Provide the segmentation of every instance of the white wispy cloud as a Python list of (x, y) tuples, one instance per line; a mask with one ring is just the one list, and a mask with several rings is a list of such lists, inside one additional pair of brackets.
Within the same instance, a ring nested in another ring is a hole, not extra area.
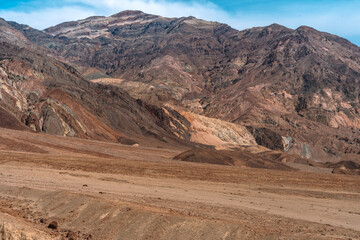
[(66, 2), (75, 4), (76, 3), (81, 3), (91, 7), (95, 9), (101, 15), (110, 15), (120, 11), (129, 10), (139, 10), (148, 13), (162, 16), (167, 17), (175, 17), (194, 16), (203, 19), (213, 21), (220, 21), (225, 22), (225, 20), (229, 20), (230, 18), (229, 14), (218, 6), (209, 1), (200, 3), (196, 2), (167, 1), (163, 0), (120, 0), (122, 1), (114, 0), (105, 0), (101, 1), (93, 0), (65, 0)]
[(3, 10), (0, 11), (0, 17), (1, 17), (8, 21), (14, 21), (19, 23), (26, 24), (32, 27), (37, 29), (41, 29), (58, 24), (62, 22), (74, 20), (78, 19), (82, 19), (95, 14), (95, 11), (87, 8), (74, 7), (70, 7), (52, 8), (45, 8), (28, 12), (15, 11)]

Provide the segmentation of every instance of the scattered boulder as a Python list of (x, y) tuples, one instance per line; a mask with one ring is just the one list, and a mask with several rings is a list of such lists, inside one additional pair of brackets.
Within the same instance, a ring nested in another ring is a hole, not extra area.
[(56, 230), (57, 228), (58, 230), (58, 223), (56, 221), (52, 221), (48, 226), (48, 228)]

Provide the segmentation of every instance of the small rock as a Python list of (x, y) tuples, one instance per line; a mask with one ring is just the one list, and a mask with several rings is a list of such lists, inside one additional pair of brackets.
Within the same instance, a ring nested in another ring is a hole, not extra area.
[(48, 228), (53, 229), (57, 229), (58, 227), (58, 223), (55, 221), (51, 222), (48, 226)]
[(69, 231), (66, 236), (69, 240), (76, 240), (77, 238), (77, 234), (75, 232), (71, 231)]
[(46, 223), (46, 220), (43, 218), (42, 217), (39, 221), (41, 222), (39, 223)]
[(88, 185), (87, 184), (83, 184), (83, 187), (88, 187)]

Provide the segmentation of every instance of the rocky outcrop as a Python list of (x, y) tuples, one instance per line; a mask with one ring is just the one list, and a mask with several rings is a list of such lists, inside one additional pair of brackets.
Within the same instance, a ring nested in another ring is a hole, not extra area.
[(254, 128), (250, 126), (246, 127), (250, 133), (254, 136), (256, 143), (267, 148), (275, 150), (285, 150), (285, 145), (282, 136), (275, 132), (265, 128)]

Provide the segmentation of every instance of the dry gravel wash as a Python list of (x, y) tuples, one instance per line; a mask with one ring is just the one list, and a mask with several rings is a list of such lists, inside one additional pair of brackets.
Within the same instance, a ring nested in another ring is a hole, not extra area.
[[(115, 157), (114, 144), (101, 143), (102, 152), (109, 155), (90, 156), (101, 149), (94, 148), (90, 151), (84, 148), (87, 143), (90, 147), (97, 142), (37, 135), (39, 143), (46, 140), (54, 144), (42, 146), (34, 141), (27, 144), (37, 144), (38, 149), (45, 149), (46, 153), (31, 153), (6, 149), (0, 150), (0, 238), (6, 236), (10, 239), (61, 239), (360, 239), (360, 177), (317, 173), (307, 173), (245, 168), (181, 162), (170, 160), (181, 150), (144, 147), (132, 147), (117, 145), (118, 151), (122, 157)], [(3, 136), (2, 145), (6, 139), (12, 138), (17, 140), (25, 137), (18, 132)], [(72, 148), (59, 148), (59, 151), (50, 151), (58, 146), (65, 145), (67, 140), (73, 142)], [(59, 227), (56, 231), (46, 228), (52, 220), (58, 222)], [(154, 157), (158, 151), (162, 158)], [(131, 160), (132, 153), (137, 160)], [(27, 133), (26, 137), (31, 138), (31, 134)], [(78, 147), (82, 151), (75, 151)]]

